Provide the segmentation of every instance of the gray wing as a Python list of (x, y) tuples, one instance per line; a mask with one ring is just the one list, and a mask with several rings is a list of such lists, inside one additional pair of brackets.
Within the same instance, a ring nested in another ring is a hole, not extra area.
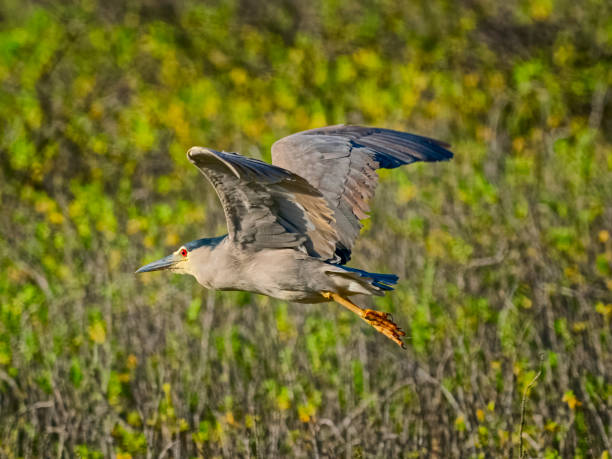
[(303, 247), (310, 255), (325, 258), (333, 258), (337, 238), (333, 223), (333, 212), (328, 206), (324, 197), (304, 179), (287, 170), (253, 159), (233, 153), (218, 152), (200, 147), (192, 147), (187, 154), (190, 161), (196, 166), (215, 188), (223, 207), (228, 227), (228, 238), (236, 243), (255, 248), (294, 248)]
[(305, 131), (281, 139), (272, 146), (272, 163), (300, 175), (323, 194), (334, 213), (335, 227), (339, 238), (335, 253), (341, 263), (346, 263), (350, 258), (351, 250), (362, 226), (360, 220), (366, 218), (369, 210), (368, 202), (373, 196), (378, 179), (376, 168), (393, 168), (418, 161), (438, 161), (451, 159), (453, 155), (448, 149), (450, 145), (427, 137), (386, 129), (357, 126), (338, 125)]

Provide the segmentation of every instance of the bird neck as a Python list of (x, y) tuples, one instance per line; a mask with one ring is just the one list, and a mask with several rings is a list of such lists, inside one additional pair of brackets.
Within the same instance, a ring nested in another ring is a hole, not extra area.
[(190, 253), (190, 272), (202, 286), (211, 289), (221, 288), (224, 278), (228, 277), (228, 269), (232, 269), (233, 263), (230, 262), (232, 258), (227, 241), (226, 236), (222, 236), (217, 238), (201, 239), (193, 242), (196, 246)]

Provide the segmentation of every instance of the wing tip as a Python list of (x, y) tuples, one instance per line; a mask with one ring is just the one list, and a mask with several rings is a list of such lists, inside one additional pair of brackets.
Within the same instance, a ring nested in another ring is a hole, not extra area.
[(396, 132), (399, 136), (408, 138), (411, 141), (422, 147), (423, 148), (413, 148), (415, 152), (420, 153), (424, 156), (419, 159), (420, 161), (429, 162), (448, 161), (454, 157), (454, 153), (450, 151), (451, 145), (450, 143), (429, 137), (405, 132)]
[(221, 163), (231, 171), (236, 177), (240, 178), (241, 176), (236, 165), (233, 164), (231, 160), (228, 160), (228, 155), (232, 155), (225, 152), (221, 152), (209, 148), (194, 146), (189, 149), (187, 153), (187, 157), (191, 163), (197, 167), (203, 172), (205, 172), (201, 169), (217, 162)]
[(209, 155), (218, 156), (219, 152), (215, 150), (199, 146), (192, 146), (187, 152), (187, 157), (191, 162), (195, 163), (198, 156), (203, 155)]
[(452, 147), (450, 143), (434, 139), (428, 138), (429, 142), (433, 145), (431, 149), (435, 151), (439, 156), (435, 161), (443, 161), (452, 159), (454, 157), (454, 153), (449, 149)]
[(440, 161), (448, 161), (454, 157), (454, 153), (448, 149), (452, 146), (446, 143), (443, 143), (444, 147), (436, 142), (437, 149), (432, 149), (435, 154), (425, 160), (427, 161), (431, 161), (435, 162)]

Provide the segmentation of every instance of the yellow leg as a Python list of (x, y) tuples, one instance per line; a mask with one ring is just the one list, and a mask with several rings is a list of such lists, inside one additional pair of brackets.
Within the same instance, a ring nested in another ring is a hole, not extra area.
[(401, 347), (405, 349), (405, 346), (401, 339), (405, 334), (392, 320), (390, 314), (370, 309), (363, 309), (353, 303), (347, 299), (335, 293), (329, 292), (322, 292), (323, 297), (337, 302), (359, 316), (361, 318), (368, 323), (378, 331), (392, 340)]

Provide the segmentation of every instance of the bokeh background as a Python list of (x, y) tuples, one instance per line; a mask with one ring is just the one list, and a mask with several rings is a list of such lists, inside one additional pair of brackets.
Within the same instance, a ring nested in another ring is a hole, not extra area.
[[(0, 8), (0, 457), (451, 457), (610, 457), (612, 410), (612, 91), (612, 3), (604, 0), (439, 0), (189, 1), (2, 1)], [(192, 278), (163, 273), (135, 276), (133, 270), (176, 249), (182, 242), (225, 233), (224, 218), (215, 193), (184, 156), (189, 146), (202, 145), (269, 160), (272, 141), (295, 131), (337, 123), (357, 123), (405, 130), (451, 142), (456, 156), (450, 163), (416, 165), (385, 172), (350, 266), (401, 275), (394, 294), (360, 303), (390, 312), (409, 334), (405, 352), (336, 304), (298, 305), (240, 292), (206, 292)]]

